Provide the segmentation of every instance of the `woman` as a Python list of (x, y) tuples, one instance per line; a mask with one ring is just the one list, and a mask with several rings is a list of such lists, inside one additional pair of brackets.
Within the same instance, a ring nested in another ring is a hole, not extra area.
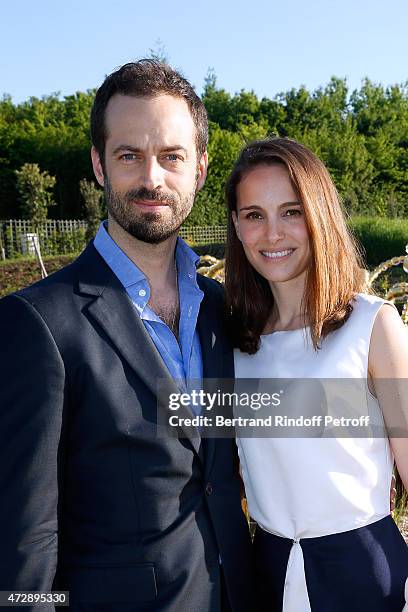
[[(366, 413), (374, 426), (384, 424), (405, 436), (406, 395), (401, 387), (408, 376), (408, 335), (395, 307), (375, 296), (363, 293), (364, 281), (358, 251), (346, 227), (337, 192), (323, 163), (307, 148), (289, 139), (274, 138), (248, 144), (240, 154), (227, 184), (229, 223), (226, 268), (227, 303), (234, 346), (236, 378), (285, 379), (291, 381), (304, 413), (312, 413), (314, 406), (306, 384), (309, 379), (332, 380), (344, 385), (344, 394), (333, 392), (326, 409), (332, 414)], [(408, 439), (382, 436), (340, 437), (337, 429), (324, 436), (320, 428), (315, 437), (289, 437), (238, 438), (238, 446), (249, 511), (258, 524), (255, 540), (257, 587), (255, 611), (314, 612), (400, 612), (404, 605), (404, 586), (408, 573), (408, 549), (389, 513), (389, 495), (394, 458), (406, 488), (408, 484)], [(351, 398), (347, 390), (360, 381), (363, 392)], [(283, 401), (281, 411), (294, 408)]]

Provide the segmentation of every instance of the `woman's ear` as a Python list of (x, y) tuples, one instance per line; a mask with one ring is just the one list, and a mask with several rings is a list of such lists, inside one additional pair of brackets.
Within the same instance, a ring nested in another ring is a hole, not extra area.
[(237, 215), (235, 211), (232, 211), (232, 218), (237, 236), (240, 241), (241, 239), (239, 227), (239, 221)]

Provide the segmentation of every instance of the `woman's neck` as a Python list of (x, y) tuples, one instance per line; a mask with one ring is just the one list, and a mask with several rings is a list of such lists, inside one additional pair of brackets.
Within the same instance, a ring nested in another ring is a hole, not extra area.
[(305, 286), (305, 275), (283, 282), (271, 282), (270, 285), (274, 300), (274, 304), (271, 314), (265, 327), (265, 333), (273, 331), (281, 331), (295, 329), (303, 327), (309, 323), (305, 319), (305, 314), (302, 310), (302, 303)]

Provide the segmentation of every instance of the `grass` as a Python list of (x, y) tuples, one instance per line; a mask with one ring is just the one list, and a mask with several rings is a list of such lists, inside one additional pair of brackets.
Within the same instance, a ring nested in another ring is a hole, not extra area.
[[(0, 297), (4, 296), (36, 282), (41, 279), (41, 271), (37, 259), (33, 257), (20, 258), (12, 259), (0, 262)], [(71, 255), (49, 256), (43, 258), (46, 270), (50, 274), (73, 261), (77, 254), (69, 254)]]

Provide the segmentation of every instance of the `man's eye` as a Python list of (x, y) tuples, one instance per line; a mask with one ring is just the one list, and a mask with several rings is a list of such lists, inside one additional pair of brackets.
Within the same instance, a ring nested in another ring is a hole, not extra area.
[(121, 155), (121, 159), (125, 161), (134, 161), (136, 159), (136, 155), (132, 153), (127, 153), (129, 154), (123, 154)]
[(174, 153), (172, 154), (168, 154), (166, 155), (166, 159), (173, 162), (178, 161), (182, 161), (182, 157), (179, 155)]

